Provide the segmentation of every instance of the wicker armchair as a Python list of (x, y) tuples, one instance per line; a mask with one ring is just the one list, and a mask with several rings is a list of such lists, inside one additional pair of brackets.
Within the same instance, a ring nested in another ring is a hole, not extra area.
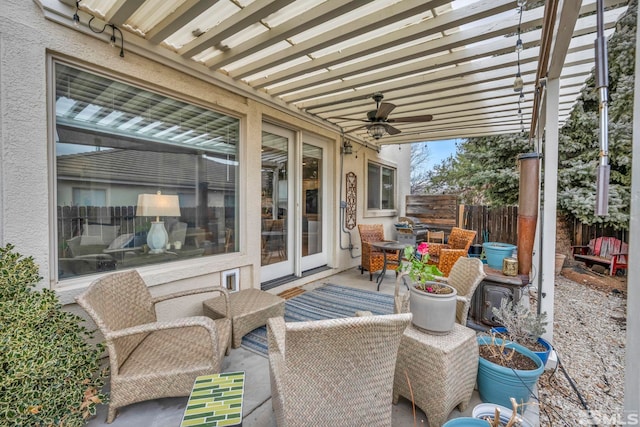
[(457, 290), (456, 322), (462, 325), (466, 325), (470, 305), (474, 292), (479, 284), (486, 275), (481, 260), (477, 258), (459, 257), (454, 265), (448, 277), (439, 279), (444, 281)]
[[(389, 241), (384, 239), (384, 230), (382, 224), (358, 224), (358, 229), (360, 236), (362, 249), (361, 254), (361, 264), (360, 269), (362, 275), (365, 270), (369, 271), (370, 281), (372, 280), (373, 272), (382, 270), (384, 263), (384, 255), (382, 251), (373, 247), (370, 243), (380, 241)], [(392, 270), (397, 270), (399, 259), (399, 255), (398, 251), (387, 252), (387, 269)]]
[(112, 423), (119, 407), (142, 401), (164, 397), (189, 396), (196, 376), (220, 372), (224, 355), (229, 353), (231, 335), (231, 322), (227, 317), (216, 321), (203, 316), (190, 317), (169, 321), (157, 321), (155, 303), (178, 297), (204, 292), (220, 292), (228, 298), (227, 289), (216, 287), (181, 292), (153, 298), (141, 276), (134, 270), (107, 275), (98, 279), (82, 294), (76, 298), (77, 302), (93, 319), (105, 338), (110, 360), (111, 388), (107, 423)]
[[(456, 316), (456, 322), (466, 327), (467, 318), (470, 306), (473, 295), (478, 285), (486, 275), (482, 263), (478, 258), (459, 257), (451, 269), (448, 277), (438, 277), (437, 280), (445, 282), (456, 289), (457, 293)], [(404, 272), (397, 277), (394, 296), (394, 313), (400, 313), (409, 312), (409, 292), (400, 293), (400, 285), (408, 274)]]
[(468, 257), (468, 252), (463, 249), (441, 249), (438, 261), (438, 269), (442, 272), (444, 277), (449, 276), (452, 269), (455, 264), (459, 258), (464, 258)]
[(429, 246), (430, 263), (439, 264), (441, 251), (444, 249), (453, 249), (462, 250), (465, 252), (461, 252), (466, 256), (471, 245), (477, 234), (475, 230), (469, 230), (456, 227), (453, 227), (446, 244), (436, 243), (430, 243)]
[(282, 317), (268, 319), (268, 340), (272, 401), (278, 427), (316, 426), (349, 427), (355, 424), (371, 426), (392, 426), (392, 397), (395, 366), (400, 341), (404, 331), (411, 321), (411, 313), (394, 315), (354, 317), (302, 322), (285, 323)]

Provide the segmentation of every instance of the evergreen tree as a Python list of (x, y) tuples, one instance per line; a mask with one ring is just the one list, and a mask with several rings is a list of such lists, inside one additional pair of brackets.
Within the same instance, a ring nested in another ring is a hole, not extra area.
[(517, 161), (517, 155), (532, 151), (527, 135), (523, 133), (510, 134), (472, 138), (465, 140), (457, 145), (455, 158), (450, 157), (432, 170), (429, 175), (429, 188), (433, 194), (441, 193), (458, 194), (462, 203), (475, 205), (480, 204), (487, 204), (493, 206), (500, 206), (517, 204), (519, 189), (519, 177)]
[(558, 203), (560, 209), (586, 224), (600, 223), (617, 228), (628, 228), (630, 199), (633, 97), (637, 0), (632, 0), (625, 15), (618, 21), (615, 32), (608, 42), (609, 87), (609, 115), (608, 120), (609, 162), (611, 169), (609, 188), (609, 216), (599, 217), (595, 215), (596, 170), (599, 163), (599, 99), (593, 74), (588, 80), (567, 122), (560, 132), (558, 184)]

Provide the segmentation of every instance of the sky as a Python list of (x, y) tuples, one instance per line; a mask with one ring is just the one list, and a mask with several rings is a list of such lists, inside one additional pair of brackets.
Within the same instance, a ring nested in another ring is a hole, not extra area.
[(452, 140), (433, 141), (427, 142), (428, 149), (430, 154), (425, 165), (426, 169), (430, 169), (434, 166), (441, 163), (441, 161), (445, 159), (451, 155), (455, 154), (456, 147), (455, 144), (458, 141), (462, 141), (459, 139), (450, 139)]

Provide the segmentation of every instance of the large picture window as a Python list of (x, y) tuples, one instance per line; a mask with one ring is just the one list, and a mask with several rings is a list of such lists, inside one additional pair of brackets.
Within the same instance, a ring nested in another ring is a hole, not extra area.
[(237, 251), (239, 119), (100, 75), (60, 63), (55, 63), (55, 147), (57, 210), (58, 273), (60, 279), (108, 271)]
[(395, 208), (395, 169), (384, 166), (373, 162), (368, 162), (367, 199), (367, 208), (370, 210), (387, 210)]

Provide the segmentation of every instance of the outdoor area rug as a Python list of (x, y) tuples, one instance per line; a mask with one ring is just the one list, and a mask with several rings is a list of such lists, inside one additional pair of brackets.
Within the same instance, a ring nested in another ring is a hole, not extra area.
[[(393, 296), (372, 291), (363, 290), (331, 284), (325, 284), (317, 288), (288, 299), (285, 303), (285, 321), (291, 322), (349, 317), (354, 316), (356, 311), (370, 311), (373, 315), (393, 314)], [(267, 348), (266, 325), (254, 330), (243, 337), (242, 347), (267, 357)]]

